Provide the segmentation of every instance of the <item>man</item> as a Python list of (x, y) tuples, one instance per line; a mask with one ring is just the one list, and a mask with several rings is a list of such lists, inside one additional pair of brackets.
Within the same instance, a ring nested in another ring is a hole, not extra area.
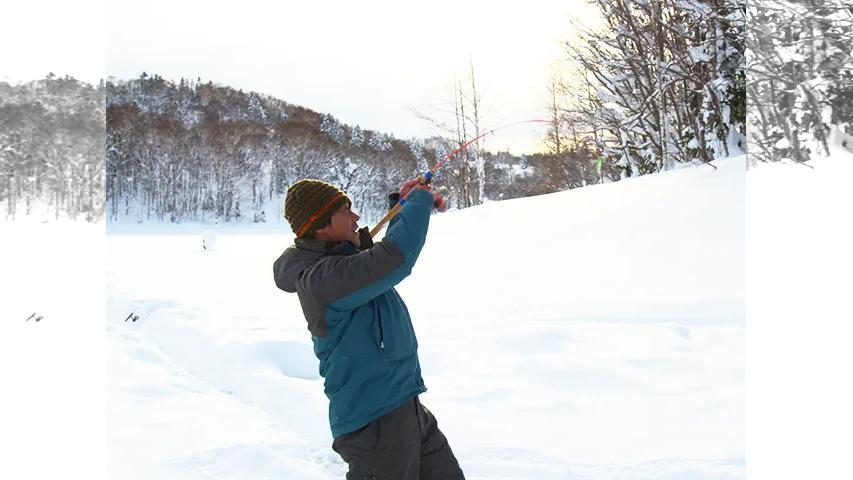
[(311, 334), (329, 402), (329, 420), (334, 439), (332, 447), (349, 465), (348, 480), (453, 480), (465, 478), (433, 415), (419, 402), (418, 395), (426, 391), (417, 354), (418, 344), (408, 310), (394, 287), (410, 273), (424, 244), (432, 207), (446, 209), (445, 199), (414, 179), (399, 189), (405, 204), (391, 223), (383, 240), (374, 244), (366, 228), (358, 229), (359, 216), (351, 210), (351, 202), (344, 192), (325, 182), (307, 179), (294, 184), (286, 191), (285, 216), (298, 238), (274, 263), (275, 284), (284, 291), (297, 293)]

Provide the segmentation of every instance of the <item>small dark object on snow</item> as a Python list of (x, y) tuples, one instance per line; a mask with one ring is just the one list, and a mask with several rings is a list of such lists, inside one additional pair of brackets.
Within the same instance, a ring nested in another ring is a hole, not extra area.
[(35, 321), (37, 322), (43, 319), (43, 316), (37, 315), (37, 313), (33, 313), (30, 317), (28, 317), (26, 321), (28, 321), (34, 317), (35, 317)]
[(134, 314), (134, 312), (131, 312), (125, 320), (126, 323), (129, 320), (133, 320), (131, 321), (136, 322), (139, 318), (139, 316)]

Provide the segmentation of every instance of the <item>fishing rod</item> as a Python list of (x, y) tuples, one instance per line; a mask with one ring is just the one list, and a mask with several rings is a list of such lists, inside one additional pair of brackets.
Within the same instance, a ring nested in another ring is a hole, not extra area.
[[(491, 129), (468, 141), (448, 154), (439, 162), (433, 167), (419, 176), (419, 183), (422, 185), (427, 185), (431, 183), (436, 171), (444, 165), (449, 160), (475, 142), (480, 139), (499, 130), (523, 124), (532, 123), (553, 123), (548, 120), (540, 120), (529, 120), (512, 123)], [(405, 202), (405, 199), (401, 198), (397, 204), (370, 230), (370, 236), (375, 237), (387, 222), (388, 222), (397, 215)]]

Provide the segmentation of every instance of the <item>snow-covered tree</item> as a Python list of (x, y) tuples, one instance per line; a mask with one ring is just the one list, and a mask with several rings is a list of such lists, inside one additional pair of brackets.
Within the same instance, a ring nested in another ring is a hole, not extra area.
[(370, 148), (385, 152), (390, 151), (392, 147), (391, 142), (392, 137), (384, 133), (378, 132), (372, 132), (369, 138), (368, 144)]
[(426, 156), (426, 151), (424, 143), (422, 140), (415, 138), (411, 138), (409, 141), (409, 148), (417, 163), (419, 172), (420, 171), (426, 172), (429, 168)]
[(345, 133), (343, 125), (334, 117), (331, 115), (326, 114), (321, 116), (320, 130), (337, 143), (342, 144), (345, 140)]
[[(597, 30), (581, 27), (581, 41), (568, 43), (569, 54), (578, 67), (575, 84), (562, 89), (567, 98), (566, 115), (579, 114), (586, 135), (594, 139), (596, 147), (610, 164), (618, 165), (629, 176), (671, 168), (678, 163), (696, 160), (708, 162), (715, 158), (745, 150), (745, 76), (743, 72), (745, 45), (745, 2), (741, 0), (688, 0), (651, 2), (644, 0), (595, 0), (605, 25)], [(574, 118), (569, 124), (579, 124)]]
[(362, 147), (365, 143), (365, 136), (363, 130), (357, 125), (351, 128), (350, 134), (349, 145), (356, 147)]
[(788, 160), (803, 162), (818, 154), (828, 154), (832, 143), (844, 146), (853, 141), (853, 35), (853, 6), (832, 0), (768, 0), (749, 4), (749, 63), (750, 153), (753, 160), (769, 161)]
[(266, 121), (268, 117), (264, 108), (263, 107), (257, 94), (253, 93), (249, 95), (249, 110), (251, 114), (254, 119), (262, 121)]

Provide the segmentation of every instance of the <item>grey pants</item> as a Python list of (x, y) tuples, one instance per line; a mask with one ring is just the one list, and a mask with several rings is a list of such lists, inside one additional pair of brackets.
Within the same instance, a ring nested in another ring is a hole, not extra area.
[(446, 438), (439, 429), (435, 417), (415, 397), (396, 409), (358, 430), (336, 438), (333, 443), (333, 449), (350, 465), (346, 480), (464, 480), (464, 476)]

